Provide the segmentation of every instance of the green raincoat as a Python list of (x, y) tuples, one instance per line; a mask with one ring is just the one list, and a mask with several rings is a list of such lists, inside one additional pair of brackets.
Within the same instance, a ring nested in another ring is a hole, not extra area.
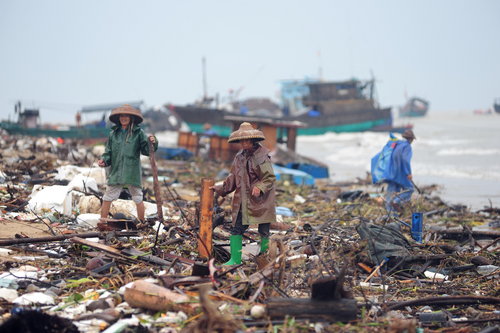
[[(132, 130), (131, 135), (127, 138), (127, 130), (122, 129), (121, 126), (114, 126), (109, 135), (104, 154), (102, 155), (102, 159), (107, 166), (111, 166), (107, 184), (110, 185), (129, 185), (141, 187), (141, 181), (142, 175), (140, 161), (140, 154), (149, 156), (149, 141), (147, 136), (142, 129), (136, 125)], [(157, 150), (158, 146), (158, 141), (155, 137), (154, 149)]]

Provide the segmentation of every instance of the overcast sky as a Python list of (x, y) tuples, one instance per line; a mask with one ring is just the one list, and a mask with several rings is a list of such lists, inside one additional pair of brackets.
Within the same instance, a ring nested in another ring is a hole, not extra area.
[(43, 122), (74, 122), (75, 112), (83, 105), (141, 100), (150, 106), (166, 103), (182, 104), (191, 102), (203, 96), (202, 73), (202, 57), (206, 57), (208, 94), (226, 96), (230, 89), (241, 89), (240, 98), (255, 96), (277, 98), (280, 80), (317, 77), (321, 69), (325, 80), (369, 79), (373, 73), (377, 80), (377, 91), (380, 105), (395, 106), (405, 103), (405, 94), (421, 96), (431, 101), (431, 112), (492, 108), (493, 99), (500, 96), (500, 0), (429, 0), (407, 1), (402, 0), (324, 1), (263, 0), (241, 1), (212, 0), (159, 1), (90, 0), (80, 1), (0, 0), (0, 120), (12, 116), (15, 102), (21, 100), (24, 107), (40, 107)]

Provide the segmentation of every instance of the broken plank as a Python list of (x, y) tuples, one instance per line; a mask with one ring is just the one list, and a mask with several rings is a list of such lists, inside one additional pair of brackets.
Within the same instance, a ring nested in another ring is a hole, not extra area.
[(79, 237), (72, 237), (71, 240), (72, 242), (88, 246), (93, 248), (98, 249), (107, 253), (110, 253), (115, 255), (122, 256), (122, 255), (121, 251), (113, 247), (102, 244), (84, 239)]

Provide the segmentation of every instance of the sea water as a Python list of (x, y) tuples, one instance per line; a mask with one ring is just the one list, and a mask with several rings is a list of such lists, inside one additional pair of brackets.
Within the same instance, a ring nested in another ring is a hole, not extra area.
[[(435, 112), (431, 110), (425, 117), (396, 119), (396, 124), (412, 123), (416, 139), (413, 143), (412, 173), (415, 183), (420, 187), (433, 184), (438, 185), (437, 195), (449, 204), (463, 204), (475, 211), (491, 204), (495, 207), (500, 207), (500, 114), (474, 114), (470, 112)], [(299, 136), (297, 142), (297, 153), (327, 163), (330, 169), (330, 176), (333, 181), (347, 181), (365, 177), (370, 170), (370, 160), (382, 148), (389, 138), (389, 133), (373, 132), (360, 132), (356, 133), (331, 133), (315, 136)]]

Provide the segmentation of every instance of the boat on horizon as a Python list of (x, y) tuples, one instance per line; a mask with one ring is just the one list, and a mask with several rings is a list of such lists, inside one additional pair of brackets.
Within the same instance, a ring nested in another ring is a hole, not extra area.
[(426, 115), (429, 109), (430, 103), (426, 100), (422, 98), (416, 97), (412, 97), (407, 100), (405, 105), (399, 108), (399, 117), (422, 117)]
[(496, 98), (494, 102), (494, 110), (495, 112), (500, 114), (500, 98)]
[[(22, 109), (21, 102), (15, 103), (15, 114), (17, 114), (17, 121), (0, 121), (0, 128), (12, 135), (21, 135), (37, 137), (51, 137), (65, 139), (74, 139), (83, 140), (89, 142), (96, 142), (105, 141), (113, 124), (109, 123), (108, 116), (112, 109), (124, 104), (129, 104), (138, 108), (143, 104), (142, 100), (133, 102), (106, 104), (82, 107), (75, 115), (75, 125), (59, 125), (41, 124), (40, 115), (40, 108), (26, 108)], [(84, 124), (80, 123), (82, 114), (98, 114), (98, 119)]]
[(219, 107), (217, 102), (214, 107), (211, 99), (205, 99), (201, 102), (190, 105), (169, 105), (169, 110), (174, 113), (188, 125), (191, 131), (202, 134), (204, 124), (209, 123), (218, 134), (228, 136), (232, 130), (230, 122), (224, 119), (228, 116), (243, 115), (249, 117), (267, 117), (274, 120), (293, 121), (298, 121), (306, 125), (298, 130), (298, 135), (319, 135), (329, 132), (349, 132), (372, 131), (402, 132), (413, 126), (407, 125), (398, 127), (393, 124), (392, 112), (390, 107), (382, 108), (375, 99), (375, 80), (362, 81), (355, 79), (343, 81), (324, 81), (311, 79), (303, 80), (287, 80), (281, 82), (281, 105), (270, 102), (264, 103), (264, 99), (260, 99), (261, 103), (256, 103), (256, 98), (251, 99), (252, 104), (247, 100), (231, 103), (229, 107)]

